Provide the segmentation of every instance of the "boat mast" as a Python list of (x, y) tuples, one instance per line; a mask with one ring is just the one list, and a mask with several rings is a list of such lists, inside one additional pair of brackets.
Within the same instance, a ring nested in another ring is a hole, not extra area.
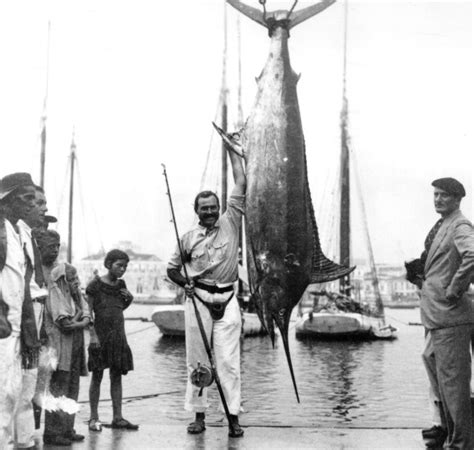
[[(236, 128), (239, 132), (242, 129), (244, 120), (243, 118), (242, 97), (242, 75), (241, 52), (241, 36), (240, 13), (237, 16), (236, 28), (237, 28), (238, 74), (237, 99), (237, 121)], [(239, 233), (239, 238), (240, 258), (239, 263), (243, 268), (247, 268), (247, 259), (245, 243), (245, 221), (243, 216), (242, 218)], [(239, 275), (238, 290), (238, 295), (239, 303), (243, 305), (243, 299), (249, 292), (240, 276)], [(248, 279), (244, 281), (248, 284)]]
[(46, 79), (46, 86), (44, 99), (43, 106), (43, 113), (41, 119), (41, 145), (40, 168), (40, 185), (44, 190), (45, 178), (45, 168), (46, 146), (46, 121), (47, 117), (46, 112), (47, 101), (49, 86), (49, 64), (50, 42), (50, 22), (48, 22), (48, 29), (47, 52)]
[(70, 173), (69, 206), (68, 234), (67, 260), (67, 262), (72, 263), (72, 246), (73, 224), (73, 210), (74, 188), (74, 176), (76, 153), (76, 147), (74, 137), (74, 130), (73, 132), (72, 139), (70, 149)]
[[(221, 127), (224, 132), (227, 132), (228, 126), (228, 110), (227, 99), (228, 95), (227, 82), (227, 12), (227, 2), (224, 2), (224, 40), (223, 63), (221, 94), (222, 107), (221, 114)], [(225, 212), (227, 208), (227, 175), (228, 171), (227, 156), (227, 151), (224, 141), (222, 142), (221, 159), (221, 208), (222, 212)]]
[[(350, 237), (350, 176), (349, 153), (348, 143), (349, 139), (348, 130), (348, 103), (346, 93), (347, 44), (347, 0), (346, 0), (344, 12), (344, 39), (343, 62), (343, 84), (342, 107), (340, 119), (341, 127), (340, 182), (340, 253), (339, 261), (341, 265), (349, 266), (351, 262), (350, 246), (351, 242)], [(351, 292), (351, 283), (350, 276), (348, 275), (340, 279), (339, 284), (339, 290), (341, 294), (349, 296)]]

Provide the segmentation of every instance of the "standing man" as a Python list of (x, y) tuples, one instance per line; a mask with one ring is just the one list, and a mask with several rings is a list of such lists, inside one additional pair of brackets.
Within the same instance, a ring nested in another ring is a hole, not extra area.
[(228, 203), (227, 211), (219, 218), (219, 201), (216, 195), (208, 190), (200, 193), (195, 197), (194, 209), (199, 219), (199, 223), (180, 238), (187, 272), (190, 278), (189, 284), (181, 272), (182, 264), (179, 248), (177, 248), (168, 265), (167, 273), (170, 279), (184, 288), (186, 293), (185, 314), (186, 350), (188, 378), (184, 409), (195, 413), (195, 421), (188, 426), (187, 433), (198, 434), (205, 430), (205, 412), (208, 406), (207, 399), (207, 388), (200, 388), (190, 383), (191, 375), (199, 364), (208, 364), (208, 359), (198, 325), (191, 297), (195, 297), (196, 305), (201, 316), (208, 339), (213, 345), (216, 366), (230, 414), (229, 437), (241, 437), (244, 433), (238, 422), (238, 415), (241, 403), (240, 354), (241, 313), (234, 291), (234, 284), (238, 278), (239, 233), (242, 217), (244, 213), (246, 181), (241, 158), (233, 152), (229, 152), (235, 184)]
[(454, 449), (471, 449), (471, 409), (470, 396), (471, 362), (470, 344), (473, 321), (472, 304), (466, 293), (474, 273), (474, 230), (472, 224), (464, 217), (459, 208), (461, 200), (465, 195), (465, 189), (460, 182), (452, 178), (442, 178), (433, 181), (435, 211), (442, 216), (427, 236), (423, 253), (421, 259), (424, 264), (424, 277), (421, 288), (421, 320), (426, 329), (425, 348), (423, 354), (423, 359), (433, 391), (439, 394), (442, 429), (446, 432), (428, 441), (427, 447), (441, 447), (446, 436), (445, 448)]
[[(44, 352), (46, 349), (47, 340), (43, 326), (44, 305), (48, 292), (46, 288), (42, 268), (40, 254), (34, 237), (36, 233), (47, 228), (48, 224), (47, 218), (52, 216), (45, 216), (48, 210), (47, 205), (47, 200), (43, 188), (39, 186), (35, 186), (35, 206), (26, 219), (18, 222), (23, 232), (28, 238), (25, 248), (27, 254), (32, 264), (33, 272), (30, 282), (30, 291), (33, 302), (37, 328)], [(34, 418), (35, 428), (39, 430), (40, 426), (41, 409), (40, 402), (40, 395), (44, 389), (42, 381), (45, 375), (40, 367), (26, 373), (30, 377), (25, 381), (28, 386), (33, 385), (33, 395), (32, 411)], [(22, 402), (24, 410), (21, 415), (22, 419), (17, 426), (20, 427), (29, 422), (28, 415), (31, 411), (26, 398)], [(23, 388), (22, 396), (30, 396), (32, 390)]]
[[(0, 296), (7, 309), (7, 321), (11, 329), (11, 334), (0, 341), (0, 448), (5, 448), (13, 436), (17, 448), (30, 448), (34, 446), (34, 426), (31, 402), (35, 388), (32, 378), (37, 366), (37, 361), (40, 346), (29, 282), (34, 270), (25, 249), (31, 239), (24, 232), (19, 222), (29, 216), (35, 206), (35, 189), (30, 175), (26, 173), (14, 173), (4, 177), (0, 183)], [(29, 407), (29, 413), (23, 416), (24, 408)], [(13, 426), (15, 430), (12, 436)]]

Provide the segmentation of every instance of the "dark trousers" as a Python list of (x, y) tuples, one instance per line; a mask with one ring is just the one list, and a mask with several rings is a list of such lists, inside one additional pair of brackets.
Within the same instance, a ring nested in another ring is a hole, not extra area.
[(429, 332), (423, 355), (425, 365), (434, 392), (438, 394), (441, 402), (441, 416), (442, 426), (449, 432), (444, 448), (455, 449), (471, 449), (471, 404), (470, 400), (471, 358), (470, 346), (471, 338), (471, 325), (462, 325), (448, 328), (433, 330)]
[[(50, 393), (55, 397), (59, 397), (64, 396), (70, 399), (77, 401), (79, 393), (80, 375), (84, 348), (83, 333), (82, 329), (74, 331), (72, 358), (71, 359), (71, 366), (69, 371), (59, 370), (53, 372), (50, 384)], [(53, 437), (60, 436), (67, 437), (74, 434), (74, 428), (75, 414), (69, 414), (61, 410), (55, 411), (49, 411), (45, 410), (45, 423), (44, 436)]]

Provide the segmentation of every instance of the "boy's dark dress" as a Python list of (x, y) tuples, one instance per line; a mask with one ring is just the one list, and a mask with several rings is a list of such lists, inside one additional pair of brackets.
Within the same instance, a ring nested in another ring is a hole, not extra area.
[(107, 368), (126, 375), (128, 371), (133, 370), (133, 359), (131, 351), (126, 339), (123, 310), (130, 306), (131, 300), (124, 297), (120, 291), (122, 289), (126, 289), (126, 283), (121, 279), (119, 279), (117, 285), (113, 286), (105, 283), (97, 276), (87, 287), (86, 292), (89, 298), (94, 315), (94, 327), (100, 343), (100, 349), (89, 349), (89, 356), (88, 367), (90, 371), (103, 370)]

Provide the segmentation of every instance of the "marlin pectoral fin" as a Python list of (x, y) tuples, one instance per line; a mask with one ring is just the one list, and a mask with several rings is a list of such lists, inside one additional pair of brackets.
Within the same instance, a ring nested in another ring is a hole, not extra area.
[(335, 2), (337, 0), (324, 0), (319, 3), (302, 9), (297, 11), (292, 12), (290, 16), (290, 29), (308, 19), (315, 15), (324, 10)]
[(237, 142), (233, 136), (228, 134), (213, 122), (212, 123), (213, 125), (216, 130), (226, 145), (228, 149), (238, 155), (239, 157), (244, 158), (244, 156), (242, 148), (239, 142)]
[(226, 0), (229, 4), (246, 16), (265, 27), (267, 27), (264, 17), (263, 12), (253, 7), (247, 5), (243, 3), (238, 0)]

